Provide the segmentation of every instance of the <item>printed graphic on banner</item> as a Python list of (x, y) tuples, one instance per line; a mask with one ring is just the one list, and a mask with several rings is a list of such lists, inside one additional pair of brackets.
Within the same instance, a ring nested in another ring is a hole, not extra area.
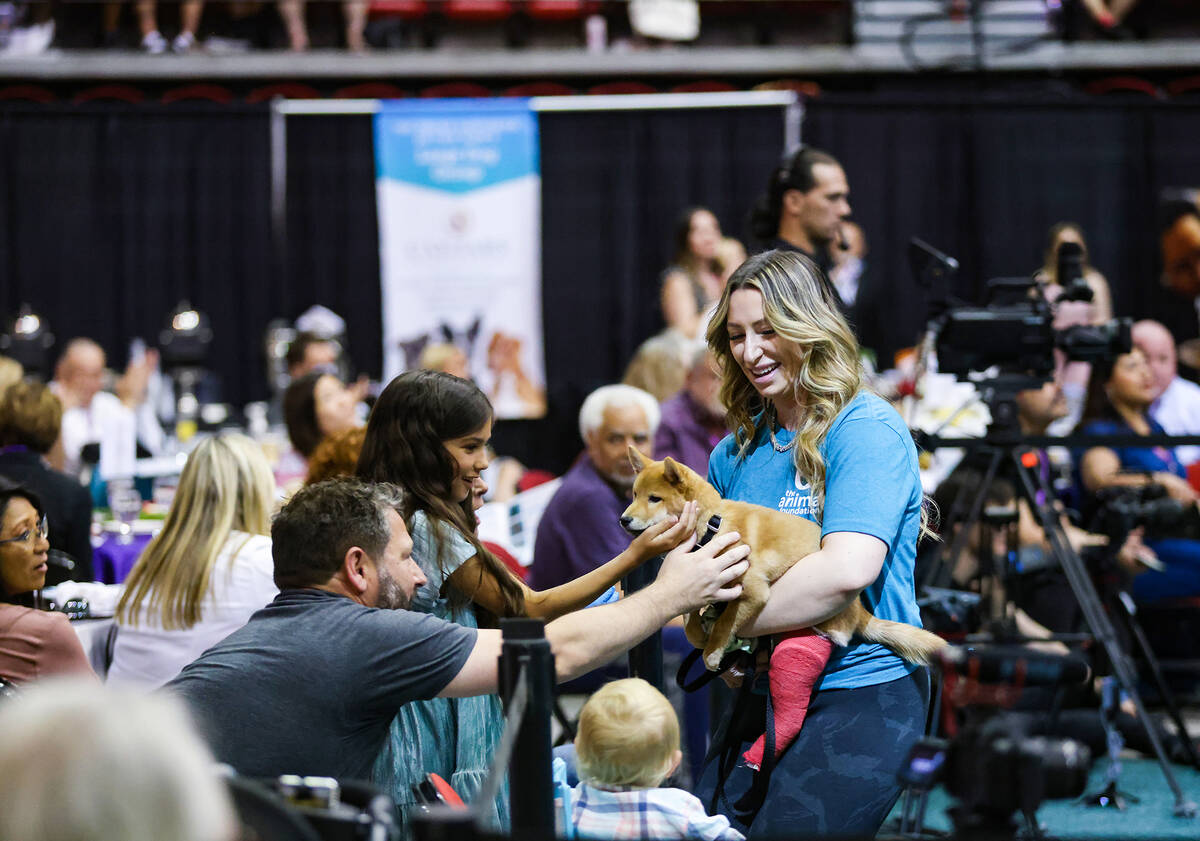
[(545, 384), (540, 295), (540, 188), (537, 119), (525, 100), (484, 100), (387, 102), (374, 120), (386, 379), (416, 367), (432, 367), (473, 378), (492, 400), (498, 418), (535, 418), (545, 414)]

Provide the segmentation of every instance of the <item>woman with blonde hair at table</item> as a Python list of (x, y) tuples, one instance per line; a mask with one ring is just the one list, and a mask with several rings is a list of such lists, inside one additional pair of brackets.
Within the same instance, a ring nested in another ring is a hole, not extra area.
[(181, 475), (176, 495), (160, 533), (152, 540), (130, 574), (117, 609), (118, 634), (108, 681), (142, 685), (148, 689), (160, 687), (208, 648), (244, 624), (250, 615), (270, 602), (277, 593), (269, 534), (275, 493), (274, 478), (260, 445), (240, 434), (226, 434), (204, 440), (189, 457)]

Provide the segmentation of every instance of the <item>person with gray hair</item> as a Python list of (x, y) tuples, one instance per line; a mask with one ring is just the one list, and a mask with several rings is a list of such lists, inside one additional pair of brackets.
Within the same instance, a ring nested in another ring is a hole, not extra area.
[(566, 474), (539, 521), (529, 582), (534, 589), (548, 589), (573, 580), (605, 563), (629, 546), (629, 534), (619, 525), (619, 518), (628, 504), (635, 473), (627, 455), (630, 444), (649, 456), (653, 454), (653, 439), (661, 418), (658, 402), (648, 393), (630, 385), (619, 384), (600, 387), (586, 397), (579, 412), (579, 429), (586, 448)]
[[(286, 773), (366, 780), (400, 706), (415, 699), (473, 696), (497, 691), (501, 634), (498, 630), (470, 628), (406, 609), (426, 577), (412, 557), (412, 541), (399, 511), (403, 499), (397, 486), (339, 478), (300, 489), (272, 523), (272, 549), (280, 595), (239, 629), (191, 663), (166, 687), (188, 701), (216, 757), (246, 776), (273, 776)], [(736, 598), (742, 588), (729, 584), (746, 570), (747, 547), (724, 535), (693, 551), (689, 549), (697, 521), (694, 507), (662, 535), (677, 547), (667, 554), (658, 578), (645, 590), (613, 604), (568, 614), (546, 625), (545, 633), (554, 654), (558, 680), (565, 680), (619, 656), (671, 619), (706, 603)]]
[(238, 824), (229, 796), (213, 760), (177, 699), (118, 689), (75, 678), (55, 678), (25, 689), (0, 707), (0, 793), (0, 837), (8, 841), (156, 841), (232, 841), (239, 837)]

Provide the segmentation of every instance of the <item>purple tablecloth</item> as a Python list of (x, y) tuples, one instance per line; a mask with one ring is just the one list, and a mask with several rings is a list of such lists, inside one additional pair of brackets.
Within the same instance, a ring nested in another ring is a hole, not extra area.
[(121, 543), (119, 535), (106, 532), (102, 543), (94, 548), (94, 573), (97, 580), (110, 584), (123, 582), (126, 578), (142, 552), (151, 540), (152, 534), (136, 534), (130, 543)]

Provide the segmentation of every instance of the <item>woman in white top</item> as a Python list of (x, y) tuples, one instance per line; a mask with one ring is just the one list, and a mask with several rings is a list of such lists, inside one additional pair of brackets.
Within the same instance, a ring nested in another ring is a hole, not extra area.
[(161, 531), (151, 542), (131, 572), (117, 610), (118, 633), (108, 681), (157, 688), (177, 675), (181, 669), (210, 647), (244, 624), (250, 615), (270, 602), (278, 592), (274, 582), (269, 529), (275, 491), (273, 475), (260, 446), (243, 435), (227, 434), (205, 440), (192, 452), (182, 473), (175, 498)]

